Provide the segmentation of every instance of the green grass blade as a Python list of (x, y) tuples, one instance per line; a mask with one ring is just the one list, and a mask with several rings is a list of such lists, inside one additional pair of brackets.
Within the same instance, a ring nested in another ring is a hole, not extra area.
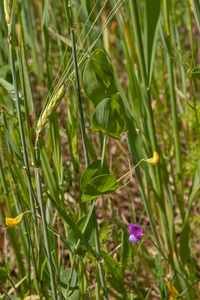
[(153, 65), (155, 54), (155, 53), (157, 42), (158, 20), (159, 20), (161, 0), (146, 0), (145, 12), (144, 27), (144, 34), (145, 40), (144, 38), (145, 50), (145, 57), (146, 61), (148, 82), (148, 86), (150, 86), (151, 77), (153, 69)]
[(84, 245), (93, 256), (97, 259), (97, 256), (93, 249), (92, 249), (90, 245), (77, 225), (71, 218), (67, 213), (66, 210), (62, 209), (62, 207), (47, 193), (48, 196), (51, 201), (55, 207), (58, 211), (60, 215), (63, 219), (74, 232)]
[(190, 3), (194, 13), (197, 23), (199, 30), (200, 32), (200, 1), (198, 0), (190, 0)]

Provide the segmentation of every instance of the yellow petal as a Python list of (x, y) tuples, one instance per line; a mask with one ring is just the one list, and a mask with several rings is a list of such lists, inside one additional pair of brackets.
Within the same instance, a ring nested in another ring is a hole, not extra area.
[(21, 222), (13, 218), (10, 218), (6, 217), (6, 225), (10, 227), (15, 227)]
[(152, 160), (151, 164), (154, 165), (156, 165), (157, 164), (159, 160), (159, 156), (157, 152), (155, 151), (154, 151)]
[(15, 218), (10, 218), (6, 217), (6, 225), (10, 227), (15, 227), (21, 223), (23, 219), (25, 213), (30, 212), (28, 211), (26, 212), (25, 212), (19, 215)]
[(159, 156), (157, 152), (155, 151), (154, 150), (153, 157), (151, 158), (146, 160), (146, 162), (147, 162), (153, 165), (157, 165), (157, 164), (159, 160)]

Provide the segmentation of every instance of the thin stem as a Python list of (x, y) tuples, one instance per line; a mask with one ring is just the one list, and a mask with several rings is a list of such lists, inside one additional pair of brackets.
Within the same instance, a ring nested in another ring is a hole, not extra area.
[[(28, 189), (30, 200), (31, 208), (31, 210), (35, 215), (36, 211), (34, 203), (34, 198), (32, 193), (31, 178), (29, 166), (27, 151), (26, 146), (24, 131), (22, 118), (21, 113), (20, 105), (19, 101), (18, 92), (17, 82), (15, 69), (14, 58), (13, 49), (11, 39), (9, 41), (9, 49), (11, 62), (12, 76), (15, 93), (16, 105), (17, 110), (18, 118), (20, 133), (21, 140), (23, 152), (23, 156), (26, 170), (27, 180)], [(37, 235), (37, 226), (38, 228), (37, 221), (37, 217), (36, 219), (33, 215), (34, 221), (35, 234), (36, 238), (37, 246), (40, 244), (38, 244)], [(10, 35), (11, 37), (11, 32)]]
[(121, 177), (116, 181), (118, 182), (124, 178), (126, 176), (132, 172), (142, 161), (145, 161), (145, 159), (141, 159), (133, 168)]
[(103, 143), (102, 154), (101, 163), (100, 174), (102, 174), (102, 171), (105, 159), (105, 154), (107, 139), (107, 134), (105, 134), (104, 137)]
[(164, 10), (164, 24), (167, 37), (168, 36), (170, 35), (170, 31), (169, 18), (169, 2), (168, 0), (164, 0), (163, 2)]
[(36, 186), (38, 196), (38, 200), (40, 207), (41, 214), (43, 227), (47, 253), (48, 263), (51, 281), (51, 283), (53, 294), (53, 299), (57, 300), (57, 296), (56, 289), (55, 279), (53, 267), (53, 263), (51, 253), (49, 238), (48, 231), (47, 223), (46, 219), (45, 210), (42, 192), (41, 180), (40, 176), (39, 156), (39, 151), (37, 143), (35, 148), (36, 156), (36, 160), (37, 168), (35, 168), (35, 172)]
[(190, 4), (189, 0), (187, 1), (188, 7), (189, 20), (190, 24), (190, 39), (191, 45), (192, 61), (192, 65), (193, 69), (195, 67), (195, 63), (194, 50), (194, 44), (193, 29), (192, 20), (190, 8)]
[[(25, 166), (26, 171), (27, 183), (30, 201), (31, 207), (31, 211), (36, 214), (36, 211), (34, 203), (34, 199), (32, 191), (31, 177), (30, 172), (28, 158), (25, 139), (23, 124), (19, 100), (18, 93), (17, 81), (15, 68), (14, 57), (11, 34), (10, 29), (9, 30), (9, 34), (8, 38), (9, 48), (10, 58), (11, 64), (12, 76), (15, 94), (17, 112), (20, 132), (20, 136), (22, 145), (23, 155)], [(35, 232), (35, 238), (37, 246), (37, 248), (39, 248), (38, 237), (37, 235), (38, 231), (37, 232), (38, 225), (37, 220), (38, 219), (33, 216), (33, 220)], [(35, 267), (36, 267), (35, 261), (34, 252), (32, 252), (32, 257), (34, 264)], [(26, 220), (25, 223), (26, 229), (28, 229), (27, 227)], [(35, 268), (35, 270), (36, 274), (37, 272), (37, 268)], [(28, 239), (30, 239), (30, 236), (28, 236)], [(20, 192), (19, 194), (19, 198), (20, 196)]]
[[(183, 191), (183, 179), (182, 164), (181, 153), (179, 137), (179, 130), (178, 121), (177, 106), (176, 99), (174, 82), (175, 82), (174, 78), (173, 69), (173, 63), (172, 58), (168, 57), (168, 66), (169, 78), (170, 96), (172, 113), (173, 129), (174, 140), (175, 148), (175, 152), (177, 168), (178, 181), (179, 191), (179, 195), (180, 199), (178, 202), (179, 209), (181, 214), (182, 220), (184, 219), (184, 212)], [(168, 41), (169, 53), (171, 49), (170, 41)]]
[(193, 81), (191, 77), (189, 77), (191, 90), (192, 97), (193, 101), (193, 105), (195, 110), (195, 114), (196, 124), (197, 131), (199, 142), (199, 146), (200, 144), (200, 133), (199, 126), (198, 117), (196, 109), (196, 101), (195, 97), (194, 86)]
[(71, 264), (71, 270), (68, 284), (66, 292), (65, 296), (66, 294), (66, 298), (67, 297), (69, 290), (72, 278), (73, 274), (74, 267), (75, 261), (75, 256), (74, 254)]
[[(101, 263), (99, 262), (98, 261), (98, 266), (100, 278), (101, 285), (103, 289), (104, 299), (108, 299), (107, 287), (106, 286), (105, 277), (103, 267)], [(97, 218), (95, 218), (94, 221), (95, 232), (95, 236), (96, 250), (99, 258), (101, 258), (100, 249), (99, 237), (98, 232), (98, 227)], [(106, 147), (107, 139), (107, 134), (105, 134), (104, 137), (103, 147), (102, 151), (101, 164), (100, 174), (102, 174), (103, 164), (105, 160)]]
[(135, 36), (137, 47), (138, 58), (140, 67), (141, 75), (145, 90), (147, 87), (147, 78), (145, 62), (144, 53), (144, 48), (142, 42), (140, 31), (140, 26), (138, 9), (136, 0), (129, 0), (130, 6), (132, 18)]
[(88, 167), (89, 163), (89, 156), (87, 144), (87, 138), (85, 130), (85, 126), (83, 113), (81, 97), (80, 88), (79, 78), (78, 71), (77, 61), (76, 50), (74, 33), (74, 29), (72, 25), (72, 13), (71, 6), (69, 6), (70, 18), (70, 29), (71, 33), (72, 49), (74, 64), (75, 75), (76, 81), (76, 91), (78, 99), (78, 109), (79, 113), (81, 130), (83, 143), (84, 153), (85, 157), (86, 167)]

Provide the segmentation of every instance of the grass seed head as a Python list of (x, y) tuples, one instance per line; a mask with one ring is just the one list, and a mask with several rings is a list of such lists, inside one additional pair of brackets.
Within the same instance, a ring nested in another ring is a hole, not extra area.
[(10, 23), (10, 12), (11, 14), (10, 9), (10, 0), (4, 0), (4, 7), (5, 17), (7, 25), (11, 24)]
[(64, 84), (52, 98), (47, 105), (45, 109), (41, 115), (40, 115), (37, 126), (38, 130), (37, 131), (37, 140), (41, 131), (42, 130), (52, 114), (58, 106), (60, 103), (65, 93), (65, 89)]

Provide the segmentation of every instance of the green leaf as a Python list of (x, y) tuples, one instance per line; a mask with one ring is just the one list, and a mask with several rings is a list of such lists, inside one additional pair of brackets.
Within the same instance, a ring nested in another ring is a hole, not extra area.
[(181, 232), (180, 237), (180, 255), (181, 257), (184, 261), (188, 259), (190, 255), (189, 242), (189, 235), (190, 229), (189, 222), (186, 222)]
[(93, 103), (95, 107), (104, 99), (118, 92), (116, 88), (115, 83), (114, 77), (112, 71), (112, 67), (108, 58), (106, 54), (101, 50), (95, 50), (88, 59), (85, 64), (82, 70), (82, 84), (84, 91), (87, 96)]
[(11, 73), (11, 68), (9, 64), (1, 64), (0, 67), (0, 76), (4, 78), (6, 78), (7, 74), (10, 73)]
[[(59, 39), (68, 46), (72, 48), (72, 44), (71, 39), (70, 39), (66, 37), (62, 36), (54, 31), (54, 30), (49, 27), (49, 31), (52, 33)], [(84, 47), (82, 45), (78, 45), (77, 43), (76, 48), (77, 51), (82, 51), (82, 52), (84, 51)]]
[[(89, 243), (91, 247), (93, 247), (95, 243), (94, 227), (93, 216), (94, 215), (92, 215), (89, 221), (83, 234), (86, 239)], [(71, 230), (68, 235), (66, 240), (74, 247), (75, 247), (78, 241), (77, 235)], [(83, 257), (87, 251), (87, 248), (81, 243), (75, 252), (79, 255)], [(87, 219), (87, 215), (86, 215), (83, 217), (76, 223), (80, 230), (82, 231), (86, 220)]]
[(40, 154), (42, 170), (45, 182), (51, 194), (56, 200), (58, 202), (60, 201), (58, 191), (58, 186), (54, 177), (54, 175), (51, 170), (51, 168), (46, 152), (44, 142), (43, 144), (39, 138), (39, 140)]
[(161, 295), (162, 300), (163, 299), (167, 299), (168, 297), (168, 291), (166, 285), (162, 279), (163, 275), (164, 277), (164, 272), (161, 259), (159, 254), (156, 254), (155, 258), (156, 270), (157, 283), (159, 288), (159, 291)]
[[(81, 186), (81, 190), (83, 191), (85, 190), (88, 183), (92, 178), (94, 178), (100, 174), (101, 164), (101, 160), (97, 160), (95, 161), (89, 165), (83, 173), (81, 177), (80, 186)], [(106, 165), (104, 163), (102, 170), (101, 169), (101, 174), (110, 174), (110, 173)]]
[(157, 30), (160, 11), (160, 0), (146, 0), (144, 29), (145, 39), (145, 55), (147, 70), (148, 81), (148, 85), (150, 85), (151, 77), (152, 72), (156, 46)]
[(4, 267), (2, 263), (0, 263), (0, 283), (4, 283), (5, 285), (7, 278), (7, 274)]
[(199, 31), (200, 31), (200, 4), (199, 0), (191, 0), (190, 3), (191, 6), (193, 10), (197, 23)]
[(22, 166), (24, 165), (24, 161), (22, 157), (21, 153), (17, 145), (13, 139), (11, 134), (10, 133), (6, 128), (5, 126), (4, 129), (6, 138), (10, 145), (12, 149), (15, 153), (18, 159), (18, 161), (21, 165)]
[(41, 248), (39, 252), (38, 270), (39, 277), (38, 280), (39, 280), (42, 287), (43, 287), (47, 286), (50, 282), (49, 272), (48, 271), (48, 267), (46, 266), (47, 260), (46, 253), (44, 247), (41, 247)]
[(99, 175), (100, 173), (101, 164), (101, 160), (97, 160), (90, 164), (87, 168), (82, 175), (80, 184), (82, 192), (83, 192), (83, 202), (89, 201), (100, 195), (107, 194), (111, 192), (116, 191), (118, 188), (117, 181), (110, 173), (107, 167), (104, 164), (101, 171), (101, 175)]
[(92, 57), (96, 60), (100, 61), (113, 75), (113, 68), (109, 57), (104, 51), (100, 49), (96, 49), (91, 55), (91, 57)]
[[(1, 77), (0, 78), (0, 85), (4, 88), (14, 101), (16, 101), (15, 97), (15, 93), (14, 86), (7, 81)], [(21, 94), (19, 92), (19, 101), (22, 114), (24, 116), (25, 109), (24, 108), (24, 100)]]
[[(63, 296), (70, 300), (78, 300), (79, 298), (79, 284), (77, 275), (74, 269), (72, 271), (72, 278), (71, 275), (71, 269), (67, 269), (62, 273), (61, 278), (61, 289)], [(71, 277), (70, 287), (68, 291), (67, 293), (67, 286), (69, 282), (70, 278)]]
[(65, 239), (62, 235), (60, 235), (60, 239), (63, 244), (63, 246), (64, 244), (66, 248), (75, 255), (81, 260), (83, 259), (78, 255), (78, 251)]
[(119, 293), (123, 293), (124, 291), (124, 278), (120, 268), (119, 267), (117, 263), (117, 262), (114, 261), (112, 257), (105, 252), (103, 251), (101, 251), (101, 254), (104, 260), (105, 266), (106, 264), (108, 271), (108, 275), (110, 272), (111, 276), (108, 277), (108, 280), (113, 288)]
[(90, 253), (96, 258), (98, 258), (97, 257), (94, 251), (86, 239), (81, 231), (77, 225), (70, 217), (67, 213), (47, 192), (46, 193), (53, 204), (59, 213), (59, 214), (62, 218), (74, 232), (78, 238), (79, 239), (80, 239), (83, 244)]
[(123, 231), (122, 232), (122, 241), (121, 254), (120, 258), (121, 256), (121, 271), (124, 277), (126, 266), (126, 262), (127, 264), (129, 249), (129, 243), (127, 234), (127, 230)]
[(108, 98), (101, 101), (96, 108), (93, 115), (92, 120), (91, 128), (89, 129), (96, 130), (101, 130), (111, 137), (116, 139), (120, 139), (120, 135), (124, 127), (124, 108), (116, 101), (110, 98)]
[(188, 240), (189, 241), (190, 224), (189, 223), (190, 210), (195, 199), (195, 196), (198, 190), (199, 190), (200, 178), (200, 160), (199, 160), (196, 168), (192, 186), (190, 190), (188, 204), (186, 212), (185, 217), (182, 228), (180, 236), (180, 254), (183, 259), (186, 260), (189, 258), (190, 251), (189, 246)]
[(84, 198), (83, 202), (90, 201), (96, 197), (99, 197), (97, 196), (108, 194), (117, 190), (118, 188), (117, 180), (111, 175), (99, 175), (91, 180), (87, 185), (85, 190), (83, 191), (84, 195), (83, 194)]

